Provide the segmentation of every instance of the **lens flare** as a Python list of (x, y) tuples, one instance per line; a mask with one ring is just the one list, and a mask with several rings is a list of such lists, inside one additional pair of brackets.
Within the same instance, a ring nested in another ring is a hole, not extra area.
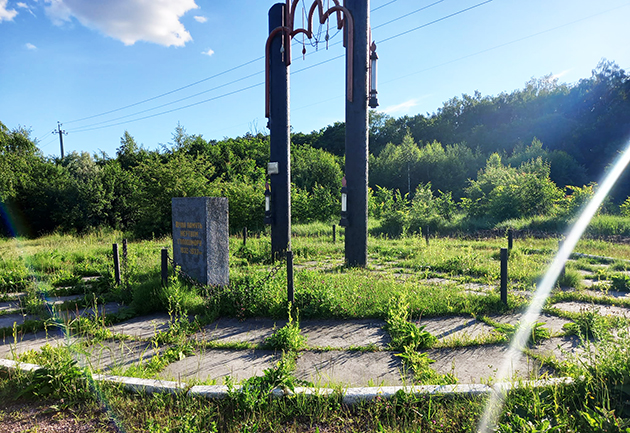
[[(531, 327), (535, 324), (548, 297), (566, 262), (591, 220), (630, 161), (630, 141), (625, 150), (604, 179), (596, 193), (584, 209), (575, 223), (569, 231), (565, 241), (562, 245), (538, 287), (530, 305), (525, 314), (521, 324), (511, 344), (505, 359), (497, 375), (497, 384), (502, 383), (506, 381), (512, 365), (516, 365), (520, 358), (530, 335)], [(488, 433), (496, 431), (498, 421), (506, 394), (506, 387), (494, 386), (490, 398), (478, 427), (478, 433)]]

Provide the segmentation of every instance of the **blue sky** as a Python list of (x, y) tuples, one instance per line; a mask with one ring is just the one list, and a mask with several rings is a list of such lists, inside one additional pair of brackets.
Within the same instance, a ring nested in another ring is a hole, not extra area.
[[(125, 129), (148, 149), (169, 143), (178, 122), (191, 134), (200, 134), (207, 139), (220, 139), (265, 130), (264, 103), (264, 49), (268, 31), (267, 12), (275, 1), (133, 0), (0, 0), (0, 121), (12, 129), (20, 125), (30, 128), (45, 155), (59, 155), (58, 138), (50, 133), (59, 121), (63, 122), (65, 151), (115, 154)], [(379, 56), (378, 83), (380, 110), (394, 117), (435, 112), (447, 99), (477, 90), (486, 96), (522, 88), (528, 79), (552, 74), (562, 82), (573, 83), (588, 76), (602, 58), (612, 60), (625, 69), (630, 68), (629, 30), (630, 4), (629, 0), (422, 0), (371, 0), (371, 22)], [(344, 52), (334, 24), (330, 24), (328, 50), (323, 41), (327, 28), (323, 27), (317, 49), (306, 41), (307, 55), (303, 60), (300, 46), (293, 50), (291, 85), (291, 123), (294, 131), (309, 132), (344, 119)], [(314, 0), (303, 0), (308, 9)]]

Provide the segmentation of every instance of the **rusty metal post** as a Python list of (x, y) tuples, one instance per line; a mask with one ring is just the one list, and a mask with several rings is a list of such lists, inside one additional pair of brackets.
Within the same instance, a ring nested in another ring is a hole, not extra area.
[(507, 306), (508, 304), (507, 294), (508, 272), (508, 248), (501, 248), (500, 253), (500, 272), (501, 276), (500, 289), (501, 302)]
[(117, 243), (114, 243), (113, 246), (114, 271), (115, 277), (115, 284), (120, 286), (121, 282), (121, 278), (120, 263), (118, 245)]
[(293, 261), (293, 252), (290, 250), (286, 252), (287, 264), (287, 286), (288, 302), (294, 303), (294, 284)]
[[(279, 31), (271, 41), (269, 56), (269, 116), (268, 125), (270, 132), (270, 162), (277, 163), (277, 173), (270, 174), (272, 218), (271, 227), (271, 244), (272, 256), (280, 256), (291, 248), (291, 205), (290, 182), (290, 126), (289, 67), (285, 58), (287, 49), (284, 47), (285, 35)], [(277, 3), (269, 9), (269, 33), (277, 28), (285, 25), (285, 3)]]
[(348, 225), (345, 230), (345, 258), (348, 266), (357, 267), (365, 267), (367, 263), (368, 179), (368, 73), (370, 36), (369, 21), (370, 0), (346, 0), (345, 6), (349, 11), (354, 23), (352, 35), (346, 34), (346, 38), (352, 38), (352, 53), (348, 47), (346, 55), (351, 55), (351, 71), (347, 65), (346, 73), (351, 75), (352, 91), (352, 100), (346, 100), (345, 163), (345, 172), (347, 184)]
[(163, 248), (161, 251), (161, 277), (162, 283), (165, 287), (168, 283), (168, 252), (167, 248)]
[[(561, 271), (558, 278), (557, 284), (560, 285), (562, 279), (563, 280), (565, 278), (566, 272), (566, 261), (562, 266)], [(564, 239), (560, 239), (558, 243), (558, 250), (559, 252), (562, 248), (565, 240)]]

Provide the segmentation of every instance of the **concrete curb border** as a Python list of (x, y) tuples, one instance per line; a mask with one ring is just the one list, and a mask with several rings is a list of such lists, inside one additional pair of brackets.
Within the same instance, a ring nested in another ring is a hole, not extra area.
[[(342, 389), (343, 397), (342, 402), (347, 405), (354, 405), (364, 401), (369, 401), (377, 398), (390, 399), (397, 393), (401, 391), (408, 394), (439, 395), (449, 396), (462, 395), (480, 395), (495, 392), (503, 393), (523, 387), (531, 387), (535, 388), (572, 383), (573, 379), (568, 377), (540, 380), (497, 383), (493, 385), (476, 384), (402, 386), (359, 387)], [(183, 382), (166, 381), (99, 374), (93, 374), (92, 379), (96, 382), (104, 382), (120, 384), (130, 391), (138, 393), (183, 393), (200, 396), (211, 399), (221, 399), (228, 396), (229, 388), (224, 385), (200, 385), (191, 387)], [(328, 388), (296, 387), (294, 391), (279, 389), (272, 390), (272, 396), (278, 398), (297, 394), (317, 396), (330, 396), (339, 390)], [(0, 368), (33, 372), (42, 368), (42, 366), (4, 359), (0, 359)], [(241, 386), (237, 385), (232, 388), (238, 390)]]
[(605, 260), (611, 263), (615, 261), (630, 262), (630, 260), (627, 260), (610, 257), (594, 255), (582, 253), (572, 252), (570, 256), (570, 258), (575, 258), (573, 257), (581, 258), (585, 258), (596, 259)]

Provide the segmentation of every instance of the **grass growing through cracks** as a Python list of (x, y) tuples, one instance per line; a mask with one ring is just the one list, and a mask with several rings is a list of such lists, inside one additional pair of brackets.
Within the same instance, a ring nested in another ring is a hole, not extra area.
[[(431, 360), (421, 351), (436, 344), (433, 336), (411, 322), (410, 318), (458, 314), (480, 317), (517, 309), (527, 303), (527, 298), (510, 293), (507, 308), (501, 304), (496, 288), (499, 276), (499, 248), (506, 246), (505, 239), (432, 238), (429, 245), (421, 238), (412, 236), (399, 239), (370, 238), (367, 269), (347, 269), (343, 262), (343, 231), (334, 244), (328, 226), (320, 225), (297, 226), (294, 239), (296, 300), (293, 306), (286, 304), (285, 265), (269, 261), (269, 236), (250, 237), (245, 248), (237, 237), (230, 238), (230, 286), (209, 291), (192, 287), (173, 277), (166, 287), (160, 281), (159, 250), (172, 244), (171, 238), (130, 243), (124, 285), (114, 286), (111, 244), (122, 240), (121, 232), (96, 232), (79, 238), (57, 234), (33, 240), (21, 239), (0, 240), (0, 296), (26, 291), (21, 311), (45, 316), (41, 294), (51, 297), (78, 293), (90, 296), (76, 306), (114, 301), (130, 306), (127, 315), (169, 312), (169, 327), (149, 341), (156, 355), (125, 373), (152, 378), (169, 364), (213, 345), (190, 343), (190, 336), (218, 317), (253, 317), (290, 318), (287, 326), (277, 329), (267, 344), (284, 352), (281, 362), (260, 376), (235, 386), (226, 400), (212, 401), (188, 395), (130, 395), (114, 385), (98, 384), (98, 398), (88, 372), (73, 362), (74, 357), (54, 347), (24, 354), (21, 360), (45, 366), (38, 374), (0, 370), (0, 402), (0, 421), (4, 423), (19, 415), (4, 409), (14, 404), (33, 404), (62, 416), (86, 417), (97, 412), (100, 431), (114, 431), (112, 425), (120, 424), (128, 431), (393, 431), (426, 431), (449, 432), (474, 431), (484, 403), (484, 397), (461, 397), (397, 395), (390, 400), (378, 399), (350, 407), (341, 404), (342, 388), (330, 396), (295, 395), (275, 400), (270, 391), (275, 388), (290, 390), (301, 384), (293, 377), (296, 353), (305, 346), (295, 311), (303, 318), (385, 318), (394, 348), (420, 383), (454, 383), (454, 377), (436, 375), (429, 367)], [(569, 359), (555, 365), (560, 372), (574, 378), (573, 384), (536, 389), (527, 387), (509, 393), (498, 431), (628, 431), (630, 343), (622, 321), (611, 322), (594, 313), (582, 312), (566, 330), (581, 337), (595, 348), (591, 360)], [(532, 291), (557, 249), (557, 239), (517, 239), (510, 255), (510, 290)], [(580, 259), (568, 265), (565, 284), (580, 290), (580, 269), (593, 271), (616, 290), (628, 291), (627, 264), (618, 259), (604, 272), (595, 260)], [(106, 328), (124, 316), (80, 318), (68, 323), (71, 329), (92, 342), (119, 339)], [(630, 246), (595, 240), (581, 240), (577, 252), (630, 260)], [(592, 295), (580, 291), (555, 293), (553, 300), (598, 300)], [(463, 288), (470, 284), (487, 287), (485, 296)], [(544, 327), (534, 329), (534, 339), (546, 337)], [(95, 283), (84, 283), (80, 277), (101, 276)], [(281, 265), (275, 277), (268, 277), (276, 265)], [(606, 302), (625, 305), (629, 303), (621, 299)], [(514, 329), (503, 329), (506, 341)], [(90, 350), (82, 345), (72, 350)]]

